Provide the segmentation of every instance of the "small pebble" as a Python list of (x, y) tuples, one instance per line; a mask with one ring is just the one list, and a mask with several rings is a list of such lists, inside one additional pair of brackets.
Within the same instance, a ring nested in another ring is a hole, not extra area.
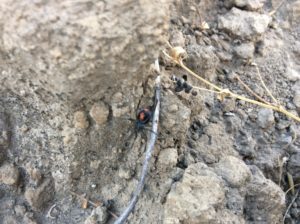
[(109, 113), (109, 110), (107, 106), (103, 103), (98, 103), (93, 105), (90, 111), (90, 115), (96, 123), (97, 125), (101, 125), (105, 123), (107, 121)]
[(237, 74), (234, 72), (229, 72), (228, 76), (227, 74), (227, 79), (232, 82), (235, 82), (237, 79)]
[(78, 129), (85, 129), (89, 127), (89, 123), (87, 119), (87, 117), (84, 111), (78, 111), (74, 113), (74, 118), (73, 123), (75, 128)]
[(102, 206), (99, 206), (94, 209), (93, 210), (90, 216), (85, 220), (84, 224), (105, 224), (108, 218), (108, 215), (106, 207)]
[(261, 14), (257, 12), (253, 12), (245, 11), (234, 7), (227, 13), (219, 17), (218, 25), (219, 29), (226, 31), (228, 34), (232, 34), (239, 37), (241, 39), (252, 39), (257, 37), (265, 33), (268, 28), (269, 23), (272, 21), (272, 17), (266, 14)]
[(178, 111), (179, 107), (178, 109), (178, 105), (174, 104), (172, 106), (171, 104), (168, 108), (169, 113), (170, 112), (174, 112)]
[(170, 36), (171, 36), (170, 39), (170, 44), (173, 46), (179, 46), (184, 47), (185, 45), (185, 39), (182, 33), (182, 32), (176, 30), (172, 32)]
[(235, 54), (240, 58), (243, 59), (248, 60), (252, 58), (253, 58), (253, 56), (255, 48), (253, 42), (247, 42), (249, 43), (244, 43), (240, 45), (235, 47), (234, 50)]
[(129, 180), (133, 175), (134, 174), (130, 169), (126, 168), (120, 168), (118, 174), (120, 178), (125, 178), (123, 179)]
[(6, 163), (0, 167), (0, 183), (6, 184), (9, 185), (16, 185), (18, 183), (20, 174), (18, 168), (11, 164)]
[(92, 160), (90, 163), (90, 168), (93, 170), (97, 170), (99, 167), (101, 163), (101, 160)]
[(235, 99), (225, 99), (222, 103), (223, 111), (226, 112), (231, 112), (235, 110), (236, 102), (235, 104)]
[(158, 159), (157, 165), (159, 169), (164, 170), (172, 168), (177, 164), (178, 156), (177, 149), (175, 148), (166, 148), (168, 149), (164, 149), (161, 151), (160, 152)]
[(112, 102), (114, 103), (118, 103), (122, 102), (123, 98), (123, 94), (120, 92), (115, 93), (112, 97)]
[(258, 10), (262, 8), (264, 4), (263, 5), (262, 1), (258, 0), (233, 0), (232, 2), (234, 6), (238, 7), (239, 8), (245, 8), (245, 9), (250, 11), (254, 11)]
[(16, 216), (20, 216), (23, 217), (26, 212), (26, 210), (25, 206), (21, 205), (16, 205), (14, 208), (14, 209)]
[(274, 119), (274, 115), (273, 110), (264, 108), (259, 110), (258, 115), (257, 121), (259, 126), (264, 129), (271, 127), (274, 123), (275, 122)]

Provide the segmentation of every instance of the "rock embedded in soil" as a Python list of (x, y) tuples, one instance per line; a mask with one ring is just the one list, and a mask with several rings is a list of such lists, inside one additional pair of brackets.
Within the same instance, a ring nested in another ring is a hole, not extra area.
[(250, 42), (246, 43), (242, 43), (241, 45), (237, 46), (234, 47), (234, 51), (235, 55), (242, 59), (249, 60), (253, 58), (254, 51), (255, 49), (254, 44), (253, 42)]
[(258, 115), (257, 122), (260, 127), (264, 129), (266, 129), (270, 127), (274, 124), (275, 120), (274, 119), (274, 114), (273, 110), (267, 108), (263, 108), (259, 110)]
[(177, 149), (175, 148), (169, 148), (161, 150), (158, 158), (157, 165), (159, 169), (164, 170), (172, 169), (177, 163), (178, 157)]
[[(173, 138), (177, 138), (180, 141), (185, 138), (186, 133), (188, 128), (190, 124), (191, 109), (182, 103), (182, 101), (180, 100), (172, 94), (167, 92), (163, 93), (166, 95), (162, 96), (161, 109), (161, 117), (163, 118), (160, 122), (161, 127), (162, 131), (163, 129), (167, 130), (171, 133)], [(174, 111), (173, 105), (177, 105), (175, 110)], [(172, 108), (171, 112), (170, 109), (168, 108)]]
[(244, 196), (243, 191), (244, 193), (244, 188), (228, 188), (228, 190), (226, 193), (226, 208), (227, 208), (232, 211), (234, 211), (235, 214), (239, 215), (243, 215), (244, 205)]
[(244, 210), (247, 215), (247, 220), (251, 221), (254, 223), (282, 223), (282, 219), (285, 209), (285, 195), (281, 188), (271, 180), (265, 178), (261, 171), (255, 166), (251, 166), (252, 177), (253, 177), (251, 181), (247, 187), (245, 199), (245, 205)]
[(170, 192), (167, 197), (165, 205), (165, 211), (164, 222), (166, 223), (171, 220), (174, 223), (199, 223), (199, 220), (204, 223), (214, 223), (217, 219), (215, 206), (222, 204), (225, 198), (225, 191), (222, 179), (215, 174), (212, 170), (202, 163), (196, 163), (190, 165), (185, 171), (181, 182), (176, 182), (172, 187)]
[(103, 103), (98, 103), (93, 105), (89, 113), (90, 115), (96, 123), (97, 125), (101, 125), (105, 123), (107, 121), (109, 113), (109, 108)]
[(14, 207), (14, 211), (17, 217), (18, 216), (23, 217), (26, 212), (26, 207), (23, 205), (17, 205)]
[(85, 220), (84, 224), (105, 224), (108, 218), (108, 216), (107, 209), (103, 206), (99, 206), (94, 209), (93, 210), (90, 216)]
[(294, 64), (291, 64), (287, 66), (286, 71), (283, 75), (290, 81), (296, 81), (300, 79), (300, 73), (295, 66), (292, 65)]
[(129, 168), (125, 167), (120, 167), (119, 172), (118, 170), (118, 174), (120, 178), (124, 178), (124, 179), (128, 180), (134, 175), (134, 171)]
[(230, 0), (234, 6), (238, 7), (239, 8), (245, 8), (247, 10), (251, 11), (255, 11), (262, 8), (264, 4), (262, 3), (266, 0)]
[(223, 62), (228, 62), (232, 60), (232, 54), (225, 52), (218, 51), (216, 54), (222, 63)]
[(85, 129), (89, 127), (89, 123), (87, 119), (87, 117), (84, 111), (78, 111), (74, 113), (74, 118), (73, 123), (75, 128), (78, 129)]
[(170, 35), (170, 44), (175, 47), (179, 46), (184, 47), (185, 45), (185, 39), (182, 32), (177, 30), (173, 31)]
[(6, 163), (0, 167), (0, 183), (1, 183), (9, 185), (16, 185), (18, 183), (20, 174), (18, 168), (11, 164)]
[(222, 110), (225, 112), (231, 112), (235, 110), (236, 104), (236, 100), (231, 98), (229, 99), (224, 99), (224, 101), (222, 101)]
[(235, 156), (239, 155), (238, 154), (233, 145), (233, 139), (229, 137), (228, 137), (225, 125), (224, 123), (209, 123), (209, 125), (203, 129), (204, 134), (197, 140), (195, 148), (198, 154), (198, 157), (205, 161), (205, 163), (210, 164), (215, 163), (221, 159), (222, 157), (230, 155)]
[(187, 52), (189, 56), (186, 60), (187, 66), (189, 67), (195, 72), (199, 75), (202, 76), (211, 81), (214, 81), (216, 77), (216, 73), (215, 71), (219, 63), (219, 59), (215, 53), (214, 47), (210, 46), (203, 46), (194, 44), (192, 45), (188, 45), (187, 48)]
[(48, 178), (44, 180), (44, 181), (38, 188), (34, 189), (35, 188), (30, 188), (26, 189), (25, 194), (25, 198), (33, 209), (35, 210), (39, 210), (43, 208), (47, 203), (53, 199), (54, 195), (55, 188), (54, 187), (54, 182), (52, 178)]
[(232, 187), (240, 187), (244, 185), (249, 181), (251, 177), (251, 173), (250, 170), (246, 164), (241, 160), (235, 157), (231, 156), (227, 156), (227, 157), (222, 158), (215, 168), (216, 173), (220, 176)]
[(230, 34), (238, 37), (242, 39), (252, 40), (260, 36), (264, 33), (265, 33), (271, 20), (271, 17), (267, 15), (258, 13), (256, 12), (249, 12), (241, 10), (236, 8), (232, 8), (228, 13), (223, 16), (220, 16), (218, 21), (218, 25), (219, 29), (227, 31)]

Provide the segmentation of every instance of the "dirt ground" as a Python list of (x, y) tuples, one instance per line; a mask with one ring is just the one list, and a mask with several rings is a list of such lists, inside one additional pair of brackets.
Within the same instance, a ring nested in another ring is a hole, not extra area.
[[(181, 46), (188, 52), (184, 63), (195, 72), (221, 87), (250, 98), (255, 98), (241, 83), (247, 84), (262, 99), (272, 103), (272, 99), (264, 88), (257, 73), (256, 64), (267, 87), (280, 104), (294, 114), (300, 116), (300, 2), (296, 0), (281, 1), (277, 0), (227, 0), (219, 1), (197, 0), (175, 0), (168, 3), (168, 17), (163, 24), (164, 13), (159, 10), (157, 16), (147, 18), (159, 27), (154, 41), (144, 38), (147, 32), (142, 33), (126, 41), (149, 41), (144, 50), (124, 46), (121, 51), (149, 53), (149, 57), (142, 58), (135, 55), (133, 59), (144, 65), (131, 76), (121, 69), (119, 75), (88, 84), (103, 69), (96, 64), (102, 62), (103, 58), (92, 55), (107, 50), (118, 52), (118, 48), (94, 50), (93, 46), (99, 41), (93, 32), (94, 26), (89, 30), (91, 38), (86, 41), (82, 37), (73, 35), (74, 23), (65, 32), (73, 38), (71, 43), (63, 39), (57, 40), (65, 26), (53, 27), (61, 31), (42, 38), (52, 38), (42, 43), (48, 47), (56, 41), (63, 41), (62, 52), (53, 47), (50, 56), (41, 49), (32, 47), (42, 31), (26, 25), (26, 31), (16, 27), (19, 23), (7, 26), (2, 22), (3, 34), (1, 34), (0, 53), (0, 223), (14, 224), (19, 223), (113, 223), (126, 206), (138, 182), (144, 158), (145, 144), (149, 133), (146, 129), (136, 134), (134, 123), (127, 118), (135, 118), (138, 108), (151, 105), (154, 92), (154, 75), (149, 61), (154, 61), (155, 52), (159, 56), (162, 72), (162, 99), (158, 139), (155, 147), (145, 188), (133, 212), (129, 217), (128, 223), (198, 224), (207, 223), (227, 224), (232, 223), (280, 223), (295, 224), (300, 223), (300, 198), (299, 193), (300, 173), (300, 126), (298, 122), (280, 113), (232, 98), (220, 99), (215, 93), (194, 89), (195, 94), (176, 91), (176, 84), (169, 78), (173, 75), (180, 77), (187, 76), (187, 82), (193, 86), (207, 87), (165, 57), (161, 50), (168, 50), (168, 46), (161, 40), (166, 39), (173, 46)], [(84, 9), (88, 14), (103, 9), (91, 1), (79, 1), (77, 8), (67, 9), (76, 13)], [(118, 73), (118, 66), (126, 70), (126, 63), (135, 64), (122, 55), (113, 60), (117, 66), (109, 65), (105, 69)], [(48, 17), (41, 11), (40, 27), (50, 20), (52, 24), (60, 24), (60, 19)], [(45, 2), (36, 0), (36, 7), (53, 13)], [(58, 93), (68, 81), (72, 82), (67, 92)], [(79, 86), (83, 78), (87, 90), (83, 93)], [(71, 76), (58, 83), (64, 72)], [(72, 46), (77, 50), (78, 56), (68, 51)], [(134, 13), (135, 1), (131, 1), (130, 12)], [(10, 37), (6, 36), (12, 29), (16, 33)], [(22, 16), (21, 23), (31, 16)], [(76, 46), (76, 38), (82, 41)], [(137, 29), (143, 29), (140, 23)], [(42, 77), (39, 81), (33, 77)], [(295, 187), (290, 191), (293, 182)]]

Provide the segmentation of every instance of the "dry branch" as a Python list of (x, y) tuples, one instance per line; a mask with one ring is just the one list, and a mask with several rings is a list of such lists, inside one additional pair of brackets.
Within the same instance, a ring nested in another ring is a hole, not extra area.
[(264, 82), (259, 70), (259, 69), (256, 63), (252, 63), (253, 66), (255, 66), (257, 72), (257, 76), (258, 75), (263, 87), (264, 87), (264, 88), (269, 95), (277, 106), (278, 106), (280, 105), (276, 99), (268, 88), (265, 84), (265, 82)]
[(247, 91), (255, 97), (261, 102), (268, 104), (270, 104), (262, 98), (253, 91), (247, 84), (242, 81), (238, 75), (237, 74), (236, 78)]
[(128, 217), (133, 210), (144, 187), (147, 174), (148, 170), (148, 164), (149, 164), (156, 140), (157, 136), (158, 123), (159, 119), (160, 99), (160, 70), (158, 62), (156, 59), (155, 64), (155, 69), (158, 75), (155, 81), (155, 98), (157, 103), (156, 104), (154, 112), (153, 117), (151, 132), (149, 141), (147, 142), (147, 146), (146, 153), (143, 165), (142, 170), (141, 176), (138, 184), (128, 205), (123, 212), (119, 217), (114, 223), (115, 224), (121, 224), (125, 223)]
[(216, 90), (221, 97), (224, 98), (224, 96), (229, 97), (235, 98), (241, 100), (267, 108), (271, 109), (278, 112), (282, 113), (291, 118), (299, 122), (300, 122), (300, 117), (288, 111), (281, 106), (279, 105), (274, 105), (268, 104), (242, 96), (232, 92), (228, 89), (224, 89), (208, 81), (197, 74), (187, 67), (183, 62), (184, 57), (186, 57), (186, 53), (183, 48), (179, 47), (175, 47), (170, 50), (170, 55), (164, 51), (163, 52), (165, 56), (169, 59), (174, 62), (191, 75)]

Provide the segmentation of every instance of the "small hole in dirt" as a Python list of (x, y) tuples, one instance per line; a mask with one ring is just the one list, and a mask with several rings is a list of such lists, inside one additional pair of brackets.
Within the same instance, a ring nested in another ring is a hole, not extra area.
[(209, 103), (205, 102), (205, 106), (208, 108), (211, 108), (211, 105)]
[(184, 156), (182, 159), (180, 159), (176, 165), (176, 167), (178, 167), (182, 169), (186, 169), (187, 168), (187, 164), (185, 162)]
[(130, 145), (130, 143), (129, 142), (125, 142), (125, 146), (127, 149)]

